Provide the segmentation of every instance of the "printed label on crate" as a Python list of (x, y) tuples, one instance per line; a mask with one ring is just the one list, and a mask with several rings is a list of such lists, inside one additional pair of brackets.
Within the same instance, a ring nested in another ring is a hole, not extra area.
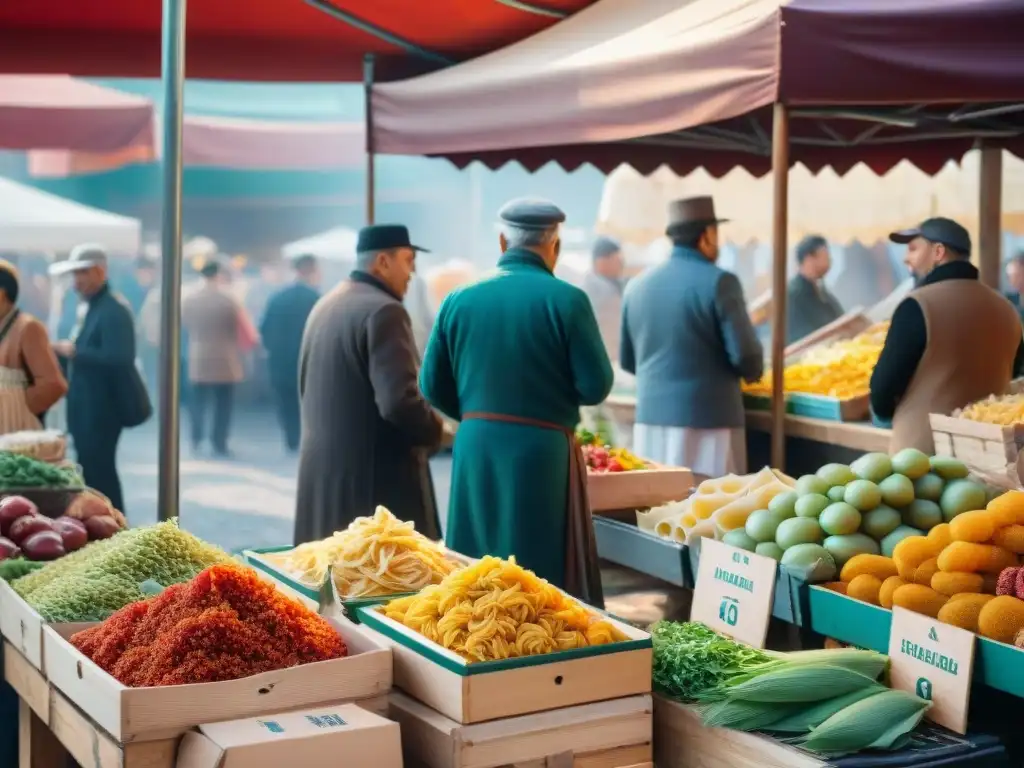
[(893, 611), (888, 652), (891, 660), (891, 687), (904, 690), (933, 702), (926, 716), (931, 720), (959, 734), (966, 734), (969, 701), (975, 646), (975, 634), (967, 630), (941, 623), (930, 617), (894, 606)]
[(771, 614), (777, 567), (777, 561), (771, 558), (744, 551), (709, 538), (702, 538), (700, 548), (698, 569), (690, 620), (701, 622), (715, 630), (756, 648), (764, 648)]

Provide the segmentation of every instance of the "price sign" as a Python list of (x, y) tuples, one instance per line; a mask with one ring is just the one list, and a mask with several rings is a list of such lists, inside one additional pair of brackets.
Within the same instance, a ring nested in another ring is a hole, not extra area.
[(700, 548), (698, 569), (690, 620), (701, 622), (719, 632), (756, 648), (764, 648), (770, 619), (776, 577), (777, 563), (774, 559), (738, 549), (709, 538), (702, 538)]
[(897, 607), (893, 607), (888, 653), (891, 660), (891, 687), (909, 692), (931, 701), (933, 705), (926, 715), (929, 719), (959, 734), (966, 734), (969, 701), (975, 646), (975, 634), (967, 630), (941, 623), (930, 617)]

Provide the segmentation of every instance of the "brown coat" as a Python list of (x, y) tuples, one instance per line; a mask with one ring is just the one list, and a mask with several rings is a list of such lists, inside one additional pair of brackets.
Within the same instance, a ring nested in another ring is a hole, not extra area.
[(192, 383), (209, 384), (237, 383), (243, 381), (244, 375), (240, 337), (240, 320), (243, 310), (237, 300), (228, 293), (212, 284), (207, 284), (183, 300), (182, 321), (188, 335), (188, 366), (189, 378)]
[(1016, 311), (1004, 297), (975, 280), (945, 280), (916, 289), (907, 297), (920, 305), (925, 322), (927, 339), (925, 350), (907, 390), (897, 406), (893, 420), (892, 452), (911, 446), (929, 454), (934, 453), (934, 443), (929, 422), (929, 413), (945, 414), (991, 395), (1005, 392), (1011, 379), (1016, 352), (1022, 341), (1021, 321)]
[(29, 411), (37, 416), (46, 412), (67, 393), (68, 385), (51, 345), (45, 326), (38, 320), (25, 312), (21, 312), (0, 345), (0, 366), (25, 371), (31, 382), (25, 389), (25, 398)]
[(440, 445), (442, 422), (421, 395), (417, 383), (418, 360), (410, 319), (400, 300), (368, 276), (355, 276), (322, 298), (315, 306), (307, 322), (300, 355), (299, 373), (302, 425), (295, 532), (295, 544), (323, 538), (347, 526), (354, 518), (372, 514), (377, 505), (385, 506), (401, 519), (413, 521), (418, 531), (434, 539), (441, 536), (427, 458), (428, 451)]

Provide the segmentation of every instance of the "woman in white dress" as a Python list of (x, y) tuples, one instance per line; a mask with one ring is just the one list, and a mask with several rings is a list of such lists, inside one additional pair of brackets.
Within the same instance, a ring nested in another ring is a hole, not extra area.
[(62, 373), (43, 323), (17, 308), (19, 281), (17, 269), (7, 261), (0, 261), (0, 434), (42, 429), (42, 416), (67, 393), (68, 384)]

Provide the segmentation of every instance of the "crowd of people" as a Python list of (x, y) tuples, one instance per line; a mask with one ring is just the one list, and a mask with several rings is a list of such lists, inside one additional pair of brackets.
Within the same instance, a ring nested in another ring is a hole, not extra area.
[[(198, 264), (199, 279), (183, 289), (182, 328), (192, 451), (229, 459), (233, 407), (254, 351), (265, 352), (267, 377), (286, 450), (299, 454), (295, 543), (321, 539), (383, 504), (433, 538), (442, 530), (427, 460), (457, 422), (446, 535), (449, 547), (470, 556), (515, 554), (529, 569), (591, 602), (600, 603), (582, 460), (573, 434), (582, 409), (605, 401), (619, 369), (635, 377), (636, 403), (633, 448), (642, 457), (709, 476), (746, 472), (745, 414), (740, 382), (762, 378), (766, 359), (739, 279), (718, 265), (721, 219), (710, 196), (671, 202), (666, 234), (673, 246), (668, 258), (627, 281), (621, 247), (603, 236), (593, 243), (591, 270), (577, 286), (555, 277), (565, 213), (549, 201), (514, 200), (501, 209), (496, 269), (449, 292), (435, 312), (411, 311), (426, 296), (415, 274), (417, 252), (404, 225), (373, 225), (360, 231), (351, 275), (322, 295), (320, 265), (312, 253), (292, 259), (293, 281), (261, 284), (256, 308), (235, 290), (233, 269), (215, 254)], [(112, 290), (109, 257), (101, 246), (85, 244), (49, 268), (52, 276), (70, 275), (77, 301), (65, 303), (55, 335), (21, 306), (23, 280), (12, 263), (0, 260), (0, 433), (38, 429), (64, 400), (67, 426), (87, 483), (125, 508), (115, 457), (122, 432), (150, 419), (160, 360), (160, 293), (155, 262), (141, 257), (126, 291)], [(978, 282), (968, 231), (951, 219), (933, 218), (890, 237), (906, 247), (905, 262), (917, 286), (896, 308), (870, 385), (873, 413), (893, 423), (893, 448), (932, 449), (927, 413), (945, 412), (1004, 389), (1024, 368), (1020, 294), (1024, 286), (1024, 255), (1010, 260), (1006, 273), (1015, 292), (1005, 297)], [(812, 235), (796, 246), (797, 271), (787, 289), (787, 340), (794, 341), (840, 318), (844, 310), (823, 283), (831, 264), (827, 240)]]
[[(614, 383), (613, 361), (636, 378), (635, 450), (648, 459), (712, 476), (746, 472), (745, 417), (740, 381), (756, 381), (765, 371), (765, 358), (738, 278), (718, 265), (720, 219), (710, 196), (673, 201), (666, 233), (674, 246), (668, 259), (625, 283), (619, 246), (603, 237), (594, 244), (592, 272), (578, 288), (553, 276), (561, 247), (562, 210), (544, 200), (516, 200), (501, 209), (497, 269), (449, 294), (441, 304), (421, 362), (403, 303), (419, 249), (402, 226), (372, 226), (360, 232), (358, 266), (350, 278), (317, 302), (306, 325), (298, 364), (302, 422), (295, 543), (326, 537), (382, 503), (432, 536), (440, 529), (427, 460), (443, 439), (442, 415), (457, 422), (446, 543), (469, 557), (515, 555), (526, 567), (593, 604), (602, 602), (586, 501), (586, 478), (574, 436), (581, 408), (604, 402)], [(897, 306), (870, 388), (875, 412), (894, 421), (893, 450), (913, 446), (929, 451), (928, 412), (945, 412), (1004, 389), (1020, 370), (1024, 344), (1020, 315), (1006, 298), (979, 282), (967, 231), (955, 222), (937, 217), (889, 238), (907, 247), (905, 261), (917, 287)], [(843, 309), (822, 283), (831, 263), (825, 238), (809, 237), (797, 246), (798, 272), (787, 289), (794, 339), (842, 317)]]

